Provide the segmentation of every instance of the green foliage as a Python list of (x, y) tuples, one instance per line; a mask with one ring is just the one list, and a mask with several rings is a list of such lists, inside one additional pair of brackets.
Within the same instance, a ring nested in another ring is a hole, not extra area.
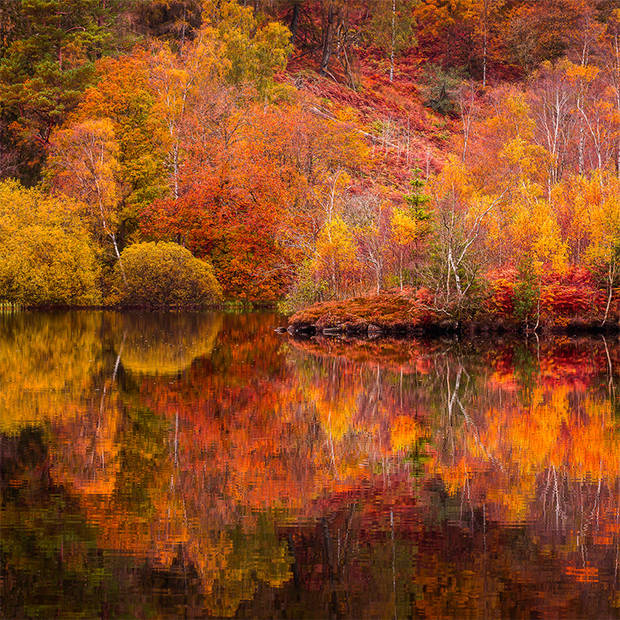
[(412, 215), (418, 222), (429, 222), (432, 217), (430, 210), (425, 208), (430, 201), (430, 196), (424, 193), (426, 182), (422, 177), (422, 170), (416, 167), (412, 172), (412, 179), (410, 180), (411, 192), (404, 197), (406, 202), (412, 209)]
[(438, 113), (444, 115), (451, 115), (455, 113), (455, 97), (456, 91), (462, 80), (461, 70), (452, 68), (445, 69), (438, 65), (429, 64), (426, 68), (425, 75), (424, 97), (426, 105)]
[(328, 283), (323, 279), (315, 277), (312, 263), (306, 260), (299, 271), (298, 277), (293, 287), (289, 292), (285, 299), (279, 306), (280, 311), (286, 314), (291, 314), (301, 309), (309, 306), (315, 303), (330, 298), (330, 293)]
[(16, 181), (8, 181), (0, 184), (0, 289), (3, 300), (24, 305), (84, 305), (97, 303), (99, 299), (97, 284), (99, 273), (91, 238), (77, 217), (71, 217), (71, 205), (65, 201), (50, 197), (46, 197), (37, 190), (24, 189)]
[(176, 243), (162, 242), (148, 242), (135, 244), (125, 249), (121, 255), (127, 281), (123, 284), (118, 264), (116, 270), (116, 300), (123, 305), (166, 307), (197, 306), (216, 302), (222, 298), (221, 288), (214, 275), (211, 264), (204, 260), (196, 259), (189, 251)]
[(116, 17), (118, 7), (116, 2), (103, 3), (95, 0), (24, 0), (18, 3), (7, 2), (14, 10), (0, 15), (9, 21), (0, 49), (0, 118), (8, 124), (26, 153), (36, 144), (39, 150), (34, 161), (25, 164), (34, 175), (44, 155), (43, 147), (47, 143), (51, 130), (62, 122), (79, 101), (83, 91), (93, 77), (93, 61), (107, 50), (112, 38), (110, 28)]
[(274, 89), (273, 76), (284, 69), (292, 49), (290, 30), (285, 26), (277, 22), (260, 24), (251, 7), (242, 6), (234, 0), (226, 0), (222, 2), (207, 0), (204, 4), (203, 18), (209, 27), (213, 28), (222, 47), (225, 66), (225, 76), (227, 81), (233, 84), (241, 84), (245, 82), (253, 82), (260, 94), (267, 94)]
[(532, 260), (524, 259), (521, 263), (518, 270), (519, 278), (518, 282), (515, 288), (514, 307), (515, 314), (519, 319), (527, 324), (532, 316), (537, 306), (540, 299), (541, 291), (539, 278), (534, 267)]

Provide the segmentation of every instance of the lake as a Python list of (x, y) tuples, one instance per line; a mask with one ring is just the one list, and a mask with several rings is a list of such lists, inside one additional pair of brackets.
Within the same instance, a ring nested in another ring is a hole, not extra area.
[(273, 331), (286, 320), (275, 314), (127, 314), (87, 312), (0, 314), (0, 445), (2, 506), (0, 516), (0, 617), (170, 618), (178, 617), (351, 618), (529, 617), (617, 617), (619, 608), (620, 478), (619, 409), (616, 397), (620, 351), (617, 339), (557, 337), (467, 342), (458, 340), (294, 341)]

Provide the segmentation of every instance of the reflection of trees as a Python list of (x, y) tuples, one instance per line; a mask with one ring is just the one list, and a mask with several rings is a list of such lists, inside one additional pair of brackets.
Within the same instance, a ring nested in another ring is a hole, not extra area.
[(83, 398), (89, 395), (93, 376), (101, 370), (103, 349), (98, 328), (101, 322), (101, 313), (74, 312), (50, 314), (34, 313), (0, 314), (0, 432), (14, 433), (29, 425), (37, 425), (49, 420), (61, 418), (67, 419), (78, 414)]
[[(314, 399), (319, 412), (326, 402), (328, 412), (338, 409), (348, 422), (339, 424), (339, 436), (362, 429), (365, 411), (379, 411), (377, 420), (386, 419), (390, 434), (396, 429), (394, 414), (404, 403), (393, 394), (395, 385), (407, 384), (406, 393), (412, 394), (401, 413), (424, 410), (418, 435), (428, 439), (428, 458), (425, 469), (429, 482), (431, 514), (442, 523), (448, 519), (470, 532), (483, 532), (484, 545), (494, 543), (484, 533), (504, 523), (522, 524), (522, 534), (534, 537), (537, 560), (529, 567), (517, 556), (511, 560), (518, 571), (495, 564), (492, 572), (514, 573), (509, 578), (536, 583), (534, 571), (545, 555), (544, 545), (559, 549), (560, 572), (568, 582), (595, 580), (615, 562), (618, 539), (620, 464), (616, 434), (614, 376), (619, 351), (605, 342), (556, 340), (546, 343), (510, 343), (488, 350), (448, 343), (429, 352), (406, 343), (400, 361), (392, 350), (383, 369), (381, 356), (368, 357), (369, 344), (363, 342), (352, 355), (366, 358), (347, 378), (342, 346), (330, 344), (326, 350), (314, 349), (313, 373), (299, 371), (312, 386), (308, 397)], [(481, 586), (475, 579), (463, 607), (449, 607), (456, 614), (473, 608)], [(427, 576), (428, 584), (443, 570), (454, 573), (453, 559), (439, 563)], [(394, 450), (399, 444), (377, 434), (375, 448), (392, 445), (385, 455), (399, 458)], [(458, 583), (453, 595), (465, 596), (466, 582), (455, 574)], [(352, 395), (358, 393), (357, 376), (366, 387), (350, 406)], [(436, 606), (432, 615), (447, 613)], [(376, 384), (382, 372), (380, 397)], [(416, 354), (427, 362), (416, 362)], [(384, 460), (383, 471), (391, 465)], [(445, 606), (454, 604), (445, 598)]]
[(531, 530), (545, 545), (560, 545), (563, 572), (579, 581), (592, 581), (608, 566), (608, 551), (617, 550), (620, 462), (616, 419), (613, 412), (613, 360), (606, 343), (590, 343), (584, 348), (574, 344), (561, 342), (555, 351), (532, 350), (528, 361), (523, 352), (514, 357), (514, 369), (490, 367), (477, 378), (477, 387), (473, 390), (465, 359), (451, 359), (453, 369), (445, 374), (446, 383), (444, 395), (439, 399), (433, 443), (437, 448), (429, 465), (432, 472), (440, 474), (446, 489), (459, 502), (458, 518), (466, 528), (488, 527), (488, 523), (528, 523)]
[[(365, 343), (350, 357), (339, 343), (328, 351), (292, 346), (271, 331), (277, 320), (268, 316), (170, 318), (150, 329), (141, 317), (104, 314), (87, 329), (76, 324), (49, 326), (70, 341), (72, 329), (95, 361), (67, 371), (68, 384), (42, 379), (80, 415), (49, 416), (36, 469), (62, 497), (75, 519), (76, 559), (85, 580), (103, 567), (101, 558), (119, 558), (113, 576), (140, 564), (164, 592), (154, 606), (190, 605), (194, 614), (261, 616), (273, 613), (274, 591), (289, 615), (387, 616), (510, 615), (509, 601), (524, 595), (524, 607), (535, 615), (557, 610), (567, 615), (586, 608), (578, 587), (596, 577), (606, 600), (614, 596), (613, 568), (618, 539), (618, 451), (613, 410), (618, 350), (608, 342), (500, 343), (491, 351), (449, 342), (406, 342)], [(10, 506), (11, 551), (3, 556), (15, 571), (33, 533), (36, 511), (58, 508), (40, 486), (30, 486), (29, 530), (19, 530), (17, 503)], [(20, 575), (35, 575), (45, 551), (40, 540)], [(2, 499), (10, 504), (14, 489), (27, 489), (4, 482)], [(35, 536), (52, 535), (51, 515)], [(159, 329), (164, 334), (162, 347), (153, 346)], [(78, 359), (79, 352), (66, 349), (68, 360)], [(34, 359), (24, 366), (34, 374)]]
[(196, 313), (125, 313), (115, 315), (112, 321), (115, 347), (125, 369), (139, 375), (174, 375), (187, 369), (195, 359), (209, 356), (213, 349), (217, 336), (222, 324), (222, 316), (213, 314), (207, 315)]

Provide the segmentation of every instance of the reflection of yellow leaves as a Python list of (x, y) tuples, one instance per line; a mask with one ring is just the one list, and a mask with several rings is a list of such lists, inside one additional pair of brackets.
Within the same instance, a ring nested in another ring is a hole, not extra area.
[(222, 317), (218, 315), (184, 314), (149, 315), (134, 315), (130, 314), (117, 316), (118, 326), (115, 331), (116, 348), (125, 369), (140, 375), (173, 375), (187, 369), (195, 359), (210, 356), (222, 324)]
[(355, 394), (348, 393), (343, 395), (339, 398), (326, 398), (320, 389), (314, 386), (309, 389), (307, 394), (310, 401), (315, 403), (318, 416), (325, 432), (332, 440), (341, 440), (351, 427), (353, 413), (356, 409)]
[(616, 438), (616, 425), (610, 411), (610, 399), (599, 395), (590, 395), (581, 400), (578, 409), (574, 403), (574, 392), (570, 384), (555, 383), (551, 389), (539, 384), (530, 389), (527, 406), (506, 403), (500, 408), (486, 408), (482, 425), (475, 428), (466, 424), (459, 430), (461, 450), (458, 457), (445, 464), (437, 454), (428, 466), (429, 470), (440, 474), (450, 494), (465, 493), (498, 508), (502, 519), (515, 522), (527, 519), (541, 484), (551, 489), (562, 480), (573, 480), (605, 481), (605, 485), (613, 485), (620, 470), (620, 459)]
[(12, 434), (29, 425), (40, 425), (54, 419), (70, 419), (83, 410), (83, 399), (90, 394), (91, 377), (101, 366), (101, 343), (97, 328), (101, 320), (101, 313), (76, 313), (69, 315), (38, 315), (26, 313), (0, 317), (0, 431)]

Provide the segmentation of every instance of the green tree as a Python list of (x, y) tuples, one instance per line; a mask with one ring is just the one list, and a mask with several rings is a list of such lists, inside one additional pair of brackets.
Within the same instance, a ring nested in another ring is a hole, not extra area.
[(290, 29), (277, 22), (261, 24), (250, 7), (241, 6), (236, 0), (227, 0), (221, 1), (207, 0), (204, 4), (204, 19), (207, 27), (203, 34), (208, 34), (210, 29), (214, 29), (218, 40), (222, 43), (225, 66), (225, 77), (228, 82), (235, 84), (253, 82), (260, 94), (267, 94), (274, 86), (273, 78), (276, 73), (284, 69), (292, 49)]
[[(1, 29), (2, 44), (0, 48), (0, 118), (9, 125), (23, 152), (20, 169), (23, 178), (30, 180), (36, 179), (53, 128), (61, 124), (69, 112), (77, 106), (83, 91), (93, 76), (93, 61), (108, 51), (112, 42), (111, 27), (118, 13), (118, 3), (93, 0), (3, 0), (0, 18), (7, 18)], [(33, 148), (37, 152), (33, 162), (23, 161)]]
[(518, 273), (519, 279), (515, 288), (514, 305), (515, 314), (525, 325), (529, 332), (529, 324), (536, 312), (536, 319), (534, 330), (538, 328), (539, 318), (541, 289), (540, 280), (540, 274), (536, 267), (534, 260), (531, 256), (524, 257), (519, 265)]

